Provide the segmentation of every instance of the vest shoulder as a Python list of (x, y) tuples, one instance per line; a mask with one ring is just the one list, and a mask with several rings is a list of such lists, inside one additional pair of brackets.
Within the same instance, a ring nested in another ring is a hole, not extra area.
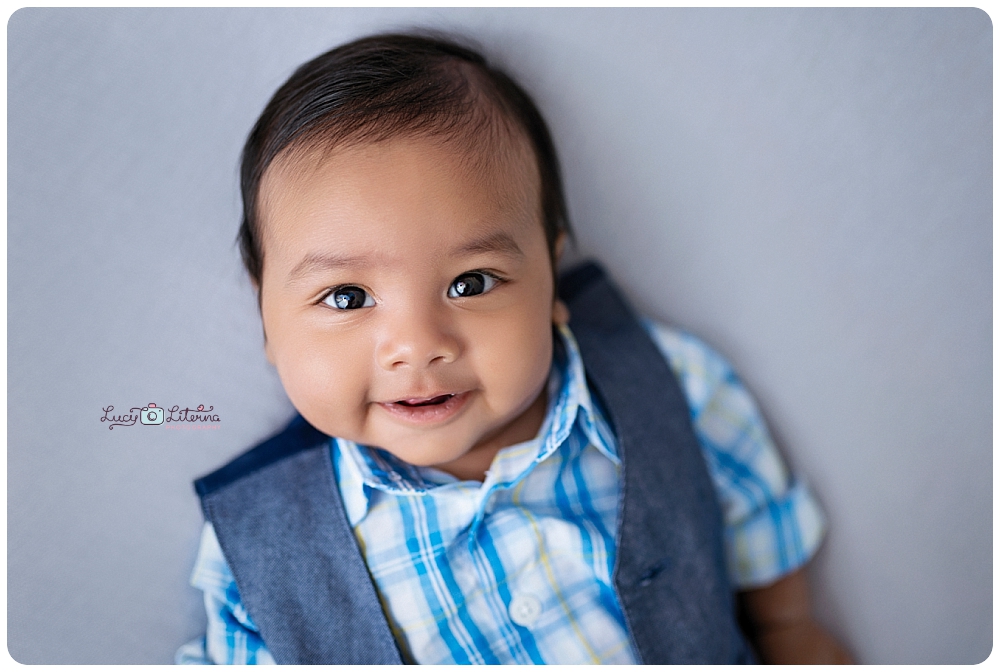
[(204, 497), (248, 475), (277, 462), (327, 441), (329, 437), (312, 426), (298, 414), (283, 430), (236, 457), (220, 468), (196, 480), (193, 484), (199, 497)]
[(593, 260), (586, 260), (561, 272), (559, 276), (558, 290), (560, 298), (569, 304), (583, 291), (589, 286), (603, 282), (609, 282), (602, 266)]
[(568, 306), (570, 313), (570, 326), (575, 331), (582, 328), (603, 331), (614, 331), (621, 327), (629, 328), (635, 321), (636, 317), (628, 301), (600, 265), (590, 259), (560, 274), (558, 286), (559, 297)]

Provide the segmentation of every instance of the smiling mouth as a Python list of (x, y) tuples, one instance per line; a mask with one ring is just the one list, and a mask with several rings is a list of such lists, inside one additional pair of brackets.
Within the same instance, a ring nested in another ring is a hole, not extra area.
[(407, 407), (417, 407), (441, 405), (455, 396), (454, 394), (443, 394), (431, 398), (423, 399), (407, 399), (394, 402), (395, 404)]
[(470, 396), (470, 391), (460, 393), (449, 393), (420, 398), (408, 398), (390, 402), (382, 402), (378, 404), (393, 417), (407, 424), (428, 426), (443, 423), (455, 417), (465, 406)]

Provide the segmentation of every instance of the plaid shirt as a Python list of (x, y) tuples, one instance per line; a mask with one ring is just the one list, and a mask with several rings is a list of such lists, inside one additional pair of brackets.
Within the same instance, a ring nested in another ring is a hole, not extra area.
[[(548, 414), (536, 439), (500, 450), (483, 483), (463, 482), (435, 469), (410, 466), (387, 453), (340, 439), (330, 440), (338, 482), (348, 517), (376, 585), (394, 635), (407, 662), (426, 663), (632, 663), (635, 658), (612, 581), (620, 466), (615, 438), (586, 385), (581, 359), (569, 329), (562, 331), (564, 357), (557, 358), (550, 378)], [(751, 397), (721, 357), (690, 335), (648, 321), (643, 323), (677, 375), (692, 412), (692, 421), (721, 504), (725, 526), (724, 542), (731, 581), (738, 590), (765, 584), (803, 565), (817, 548), (825, 528), (822, 514), (806, 488), (788, 476)], [(206, 524), (191, 584), (203, 591), (209, 620), (206, 636), (179, 649), (177, 662), (264, 663), (274, 662), (245, 609), (211, 526)]]

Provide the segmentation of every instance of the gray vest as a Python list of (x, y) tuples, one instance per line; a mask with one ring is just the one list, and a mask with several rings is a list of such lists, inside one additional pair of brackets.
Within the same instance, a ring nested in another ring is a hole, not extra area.
[[(578, 342), (590, 386), (615, 430), (624, 467), (614, 582), (636, 653), (643, 663), (720, 663), (753, 662), (737, 623), (723, 555), (721, 513), (700, 448), (691, 427), (687, 402), (667, 362), (597, 265), (587, 263), (560, 278), (560, 293), (572, 312), (570, 326)], [(327, 437), (298, 416), (285, 430), (194, 483), (207, 520), (212, 523), (236, 581), (243, 602), (277, 663), (401, 664), (402, 660), (345, 513), (334, 474)]]

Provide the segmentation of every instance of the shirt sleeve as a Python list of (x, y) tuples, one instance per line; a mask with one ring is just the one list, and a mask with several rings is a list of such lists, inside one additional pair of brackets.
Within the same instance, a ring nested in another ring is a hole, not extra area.
[(700, 340), (689, 334), (645, 319), (644, 325), (678, 377), (690, 407), (693, 429), (699, 441), (722, 508), (725, 530), (725, 549), (730, 579), (737, 590), (767, 585), (803, 565), (813, 556), (823, 537), (826, 525), (822, 511), (804, 482), (789, 474), (771, 438), (755, 402), (727, 362)]
[(242, 604), (236, 583), (210, 523), (206, 523), (202, 532), (199, 550), (191, 580), (193, 586), (203, 591), (207, 617), (206, 635), (182, 646), (175, 656), (176, 662), (182, 664), (274, 664), (274, 660), (264, 643), (257, 628)]

